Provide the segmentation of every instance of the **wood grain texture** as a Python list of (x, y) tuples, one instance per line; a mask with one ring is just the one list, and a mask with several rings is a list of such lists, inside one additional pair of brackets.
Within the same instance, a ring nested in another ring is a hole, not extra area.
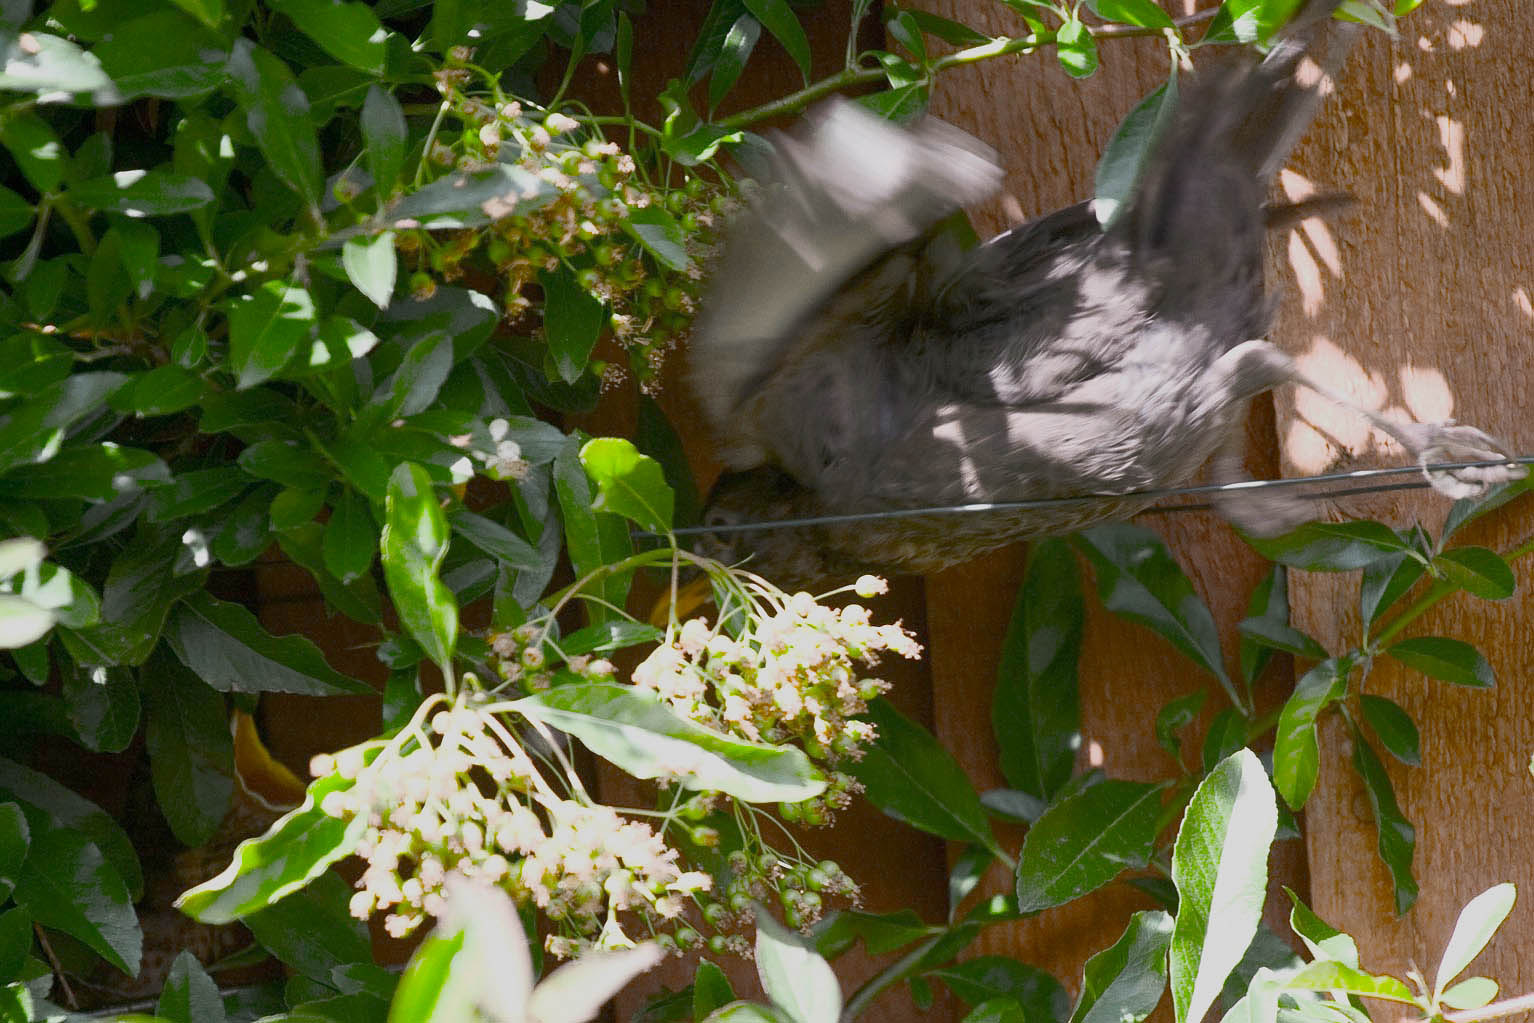
[[(1101, 149), (1125, 113), (1166, 77), (1166, 50), (1159, 40), (1104, 41), (1101, 70), (1088, 81), (1071, 80), (1049, 52), (980, 64), (943, 76), (935, 93), (931, 111), (995, 146), (1007, 168), (1003, 198), (973, 213), (981, 236), (1090, 196)], [(1002, 784), (989, 716), (1001, 643), (1025, 564), (1021, 545), (927, 579), (936, 730), (981, 789)], [(1162, 704), (1197, 687), (1212, 688), (1209, 713), (1224, 704), (1215, 682), (1159, 638), (1104, 611), (1089, 590), (1088, 619), (1080, 676), (1083, 723), (1081, 766), (1102, 766), (1113, 777), (1148, 780), (1172, 777), (1177, 768), (1154, 738), (1152, 723)], [(1010, 955), (1048, 970), (1076, 993), (1085, 959), (1117, 939), (1130, 912), (1151, 903), (1126, 886), (1114, 886), (1029, 920), (988, 931), (976, 942), (971, 954)], [(1235, 625), (1244, 615), (1249, 595), (1268, 568), (1216, 515), (1202, 512), (1143, 516), (1138, 521), (1163, 536), (1213, 612), (1227, 653), (1236, 650)], [(1019, 35), (1027, 31), (1019, 18), (992, 0), (925, 0), (924, 8), (992, 33)], [(1250, 472), (1267, 475), (1276, 470), (1271, 405), (1264, 403), (1249, 421)], [(1305, 891), (1305, 865), (1297, 843), (1286, 843), (1275, 852), (1273, 874), (1295, 889)], [(1259, 695), (1264, 706), (1282, 699), (1294, 678), (1286, 658), (1269, 669)], [(994, 867), (982, 890), (1009, 891), (1011, 876)], [(1187, 742), (1193, 758), (1201, 743), (1201, 724)], [(1268, 920), (1279, 925), (1282, 909), (1273, 902)]]
[[(1430, 1), (1403, 22), (1399, 41), (1371, 34), (1351, 63), (1342, 85), (1343, 118), (1326, 118), (1296, 159), (1296, 168), (1325, 187), (1347, 187), (1363, 199), (1356, 214), (1335, 226), (1335, 268), (1320, 275), (1322, 298), (1307, 315), (1284, 320), (1275, 340), (1370, 403), (1431, 419), (1450, 415), (1499, 434), (1520, 452), (1534, 444), (1526, 391), (1534, 362), (1534, 273), (1529, 248), (1534, 229), (1529, 139), (1534, 132), (1534, 90), (1529, 73), (1534, 30), (1520, 0)], [(1534, 891), (1533, 788), (1526, 766), (1534, 746), (1534, 710), (1523, 678), (1533, 645), (1526, 630), (1528, 565), (1518, 571), (1523, 592), (1502, 604), (1454, 597), (1402, 633), (1461, 637), (1484, 650), (1499, 674), (1492, 691), (1456, 689), (1379, 659), (1365, 688), (1400, 701), (1422, 727), (1423, 766), (1387, 763), (1402, 809), (1417, 828), (1416, 873), (1423, 890), (1416, 908), (1402, 920), (1393, 916), (1388, 879), (1374, 852), (1374, 829), (1367, 801), (1348, 766), (1350, 739), (1336, 720), (1324, 730), (1322, 779), (1307, 812), (1313, 899), (1320, 914), (1357, 937), (1368, 966), (1379, 971), (1435, 964), (1462, 904), (1495, 882), (1514, 880), (1524, 896), (1501, 936), (1473, 970), (1498, 979), (1509, 996), (1534, 988), (1534, 914), (1525, 903)], [(1288, 472), (1308, 472), (1331, 455), (1319, 444), (1320, 431), (1336, 434), (1345, 457), (1375, 463), (1393, 456), (1335, 410), (1304, 395), (1283, 395), (1278, 408)], [(1297, 622), (1334, 650), (1357, 641), (1356, 578), (1295, 574), (1291, 586)], [(1415, 493), (1345, 507), (1400, 527), (1419, 519), (1436, 529), (1448, 505), (1431, 494)], [(1534, 516), (1525, 502), (1501, 511), (1456, 540), (1506, 549), (1530, 534)], [(1286, 254), (1308, 275), (1326, 246), (1298, 237)]]

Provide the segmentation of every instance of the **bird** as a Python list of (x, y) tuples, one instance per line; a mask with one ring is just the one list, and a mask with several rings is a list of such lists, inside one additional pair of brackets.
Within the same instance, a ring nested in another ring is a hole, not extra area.
[[(778, 136), (752, 196), (727, 230), (690, 340), (689, 377), (726, 467), (705, 504), (703, 528), (973, 503), (1090, 497), (1098, 500), (957, 516), (914, 514), (864, 521), (704, 534), (698, 550), (788, 586), (870, 572), (931, 573), (1019, 539), (1068, 533), (1105, 519), (1125, 519), (1150, 503), (1136, 492), (1181, 485), (1212, 461), (1219, 476), (1238, 471), (1248, 400), (1285, 382), (1311, 388), (1351, 408), (1394, 438), (1423, 465), (1508, 458), (1506, 445), (1482, 431), (1462, 424), (1400, 422), (1354, 405), (1303, 373), (1289, 356), (1265, 340), (1276, 306), (1264, 279), (1265, 234), (1272, 224), (1310, 216), (1312, 209), (1267, 203), (1271, 184), (1315, 114), (1359, 27), (1333, 18), (1340, 0), (1305, 0), (1263, 56), (1251, 51), (1196, 74), (1145, 155), (1142, 173), (1110, 218), (1088, 200), (1024, 223), (966, 251), (954, 241), (953, 217), (1000, 188), (1003, 173), (991, 148), (933, 117), (901, 127), (846, 99), (812, 110), (797, 131)], [(1221, 497), (1221, 513), (1251, 533), (1272, 534), (1299, 524), (1293, 499), (1239, 490)], [(1474, 496), (1524, 471), (1505, 465), (1432, 472), (1431, 485), (1453, 497)]]

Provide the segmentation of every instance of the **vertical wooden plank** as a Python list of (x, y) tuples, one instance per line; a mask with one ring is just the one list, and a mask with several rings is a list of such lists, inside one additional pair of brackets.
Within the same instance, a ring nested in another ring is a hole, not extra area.
[[(1346, 118), (1328, 118), (1296, 163), (1324, 187), (1346, 187), (1362, 199), (1357, 213), (1334, 225), (1336, 256), (1329, 269), (1325, 238), (1296, 239), (1289, 256), (1300, 270), (1309, 318), (1289, 318), (1277, 341), (1364, 401), (1425, 419), (1453, 416), (1499, 434), (1521, 452), (1534, 444), (1525, 391), (1534, 363), (1534, 263), (1529, 252), (1534, 230), (1529, 140), (1534, 133), (1534, 90), (1528, 70), (1534, 29), (1520, 0), (1426, 3), (1404, 22), (1398, 42), (1372, 33), (1348, 68), (1341, 91)], [(1525, 901), (1475, 970), (1500, 980), (1509, 996), (1534, 987), (1534, 963), (1525, 952), (1534, 938), (1534, 914), (1525, 905), (1534, 885), (1531, 826), (1534, 789), (1526, 770), (1534, 739), (1534, 710), (1520, 677), (1529, 654), (1526, 595), (1496, 605), (1460, 595), (1419, 620), (1402, 634), (1456, 636), (1478, 645), (1499, 672), (1498, 689), (1474, 692), (1427, 680), (1384, 659), (1376, 661), (1365, 688), (1403, 703), (1422, 727), (1423, 766), (1387, 763), (1402, 808), (1416, 826), (1420, 900), (1408, 917), (1394, 918), (1388, 878), (1374, 853), (1374, 829), (1365, 795), (1347, 764), (1351, 742), (1337, 721), (1324, 730), (1322, 781), (1307, 811), (1313, 895), (1318, 912), (1357, 937), (1367, 966), (1380, 971), (1435, 964), (1461, 905), (1499, 880), (1517, 881)], [(1392, 453), (1341, 413), (1307, 395), (1284, 395), (1279, 409), (1288, 470), (1308, 473), (1332, 458), (1321, 433), (1333, 432), (1346, 455), (1374, 464)], [(1357, 578), (1295, 575), (1291, 587), (1297, 622), (1335, 650), (1358, 638)], [(1441, 522), (1447, 503), (1432, 495), (1416, 493), (1345, 506), (1398, 526)], [(1503, 549), (1529, 536), (1534, 517), (1526, 503), (1499, 513), (1461, 539)], [(1526, 565), (1518, 573), (1525, 588), (1531, 577)]]
[[(1166, 50), (1160, 39), (1103, 41), (1101, 70), (1083, 82), (1067, 78), (1051, 52), (975, 65), (942, 77), (931, 110), (997, 148), (1007, 169), (1002, 200), (974, 212), (981, 236), (994, 234), (1016, 219), (1042, 214), (1091, 196), (1098, 156), (1123, 115), (1166, 77)], [(1001, 643), (1023, 572), (1024, 552), (1020, 545), (928, 578), (928, 612), (937, 732), (981, 788), (1001, 784), (989, 708)], [(1171, 777), (1177, 768), (1153, 738), (1152, 721), (1163, 703), (1202, 685), (1216, 690), (1209, 707), (1223, 706), (1216, 684), (1160, 639), (1103, 611), (1089, 592), (1087, 631), (1080, 671), (1083, 724), (1082, 765), (1103, 767), (1114, 777), (1145, 780)], [(973, 954), (1010, 955), (1048, 970), (1075, 992), (1084, 960), (1117, 939), (1129, 912), (1151, 904), (1132, 889), (1118, 885), (1021, 923), (990, 929), (975, 943)], [(1236, 650), (1235, 623), (1244, 617), (1247, 598), (1268, 567), (1211, 512), (1141, 516), (1139, 520), (1166, 540), (1214, 613), (1226, 651)], [(1014, 14), (992, 0), (925, 0), (924, 8), (992, 33), (1020, 35), (1027, 30)], [(1249, 468), (1258, 475), (1276, 471), (1270, 407), (1263, 407), (1248, 426), (1249, 442), (1258, 453)], [(1274, 874), (1303, 892), (1304, 866), (1299, 847), (1291, 842), (1275, 851)], [(1292, 677), (1286, 661), (1271, 669), (1260, 699), (1267, 705), (1282, 698)], [(982, 888), (989, 892), (1011, 890), (1012, 877), (995, 867)], [(1166, 5), (1177, 14), (1188, 13), (1180, 3)], [(1197, 735), (1188, 756), (1197, 757)], [(1016, 848), (1016, 834), (1003, 839)]]

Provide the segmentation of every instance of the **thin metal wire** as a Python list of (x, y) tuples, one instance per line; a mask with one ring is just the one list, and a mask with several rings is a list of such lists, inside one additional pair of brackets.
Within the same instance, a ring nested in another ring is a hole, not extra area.
[[(1138, 499), (1156, 500), (1175, 497), (1310, 486), (1434, 472), (1519, 465), (1534, 465), (1534, 454), (1512, 458), (1358, 470), (1287, 478), (1140, 490), (1111, 495), (1102, 494), (1017, 501), (976, 503), (883, 510), (709, 526), (680, 527), (671, 531), (675, 536), (726, 534), (921, 517), (1015, 511)], [(1432, 485), (1425, 479), (1413, 481), (1323, 490), (1298, 496), (1311, 500), (1334, 499), (1339, 497), (1426, 488)], [(1159, 506), (1147, 509), (1140, 514), (1162, 514), (1210, 509), (1209, 503)], [(662, 538), (657, 533), (637, 532), (639, 538)]]

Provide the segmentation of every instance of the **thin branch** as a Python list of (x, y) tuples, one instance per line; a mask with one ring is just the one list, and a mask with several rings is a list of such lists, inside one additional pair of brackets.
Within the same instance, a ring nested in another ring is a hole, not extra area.
[(1442, 1013), (1440, 1017), (1448, 1023), (1479, 1023), (1483, 1021), (1508, 1017), (1522, 1013), (1534, 1011), (1534, 992), (1491, 1003), (1481, 1008)]

